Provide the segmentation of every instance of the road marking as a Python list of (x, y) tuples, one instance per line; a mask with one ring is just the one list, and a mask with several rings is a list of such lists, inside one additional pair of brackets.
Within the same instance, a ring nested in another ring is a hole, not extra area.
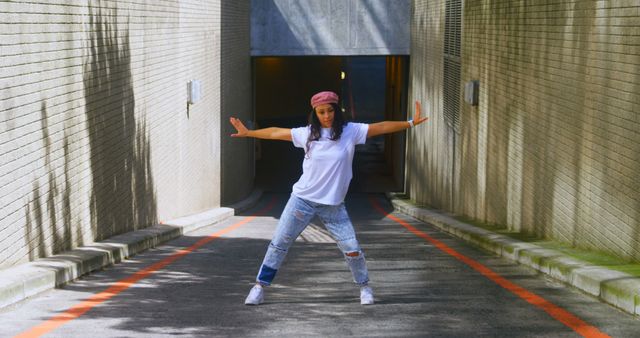
[[(90, 297), (83, 301), (73, 306), (64, 312), (51, 318), (40, 324), (14, 337), (17, 338), (30, 338), (39, 337), (54, 330), (68, 322), (78, 318), (83, 315), (94, 307), (112, 298), (141, 280), (203, 246), (227, 233), (236, 229), (243, 225), (252, 221), (258, 216), (249, 216), (232, 225), (207, 236), (185, 249), (180, 249), (170, 256), (135, 273), (128, 277), (115, 282), (107, 289)], [(275, 195), (266, 207), (257, 212), (257, 214), (267, 213), (275, 204), (276, 200)]]
[(469, 266), (500, 286), (516, 295), (531, 304), (541, 309), (546, 312), (555, 319), (572, 329), (577, 333), (585, 337), (593, 338), (598, 337), (610, 337), (597, 328), (585, 322), (571, 313), (522, 287), (506, 279), (484, 265), (460, 253), (438, 240), (410, 225), (405, 221), (386, 212), (373, 197), (368, 197), (374, 208), (388, 218), (401, 225), (417, 236), (422, 238), (429, 242), (442, 251), (450, 255)]

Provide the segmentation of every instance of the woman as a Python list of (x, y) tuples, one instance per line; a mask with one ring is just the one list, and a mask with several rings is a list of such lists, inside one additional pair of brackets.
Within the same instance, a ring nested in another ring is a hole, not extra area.
[(312, 110), (309, 116), (309, 126), (290, 129), (273, 127), (249, 131), (240, 120), (232, 117), (230, 121), (237, 131), (232, 137), (250, 137), (265, 139), (292, 141), (295, 147), (304, 148), (303, 174), (293, 187), (291, 196), (283, 211), (273, 238), (268, 248), (257, 276), (256, 283), (245, 300), (246, 305), (258, 305), (264, 301), (264, 286), (270, 285), (285, 257), (290, 246), (316, 215), (321, 219), (343, 253), (353, 276), (354, 282), (360, 286), (361, 305), (374, 304), (373, 292), (368, 285), (369, 281), (365, 258), (356, 238), (353, 226), (346, 211), (344, 201), (352, 175), (352, 163), (356, 144), (365, 144), (366, 138), (407, 129), (428, 120), (420, 116), (420, 104), (416, 101), (416, 111), (413, 119), (408, 121), (386, 121), (370, 124), (346, 122), (338, 105), (338, 95), (328, 90), (315, 94), (311, 99)]

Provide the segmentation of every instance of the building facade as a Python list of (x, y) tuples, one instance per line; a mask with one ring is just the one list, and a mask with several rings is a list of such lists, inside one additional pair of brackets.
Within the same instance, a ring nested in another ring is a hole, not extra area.
[[(346, 56), (410, 54), (408, 108), (419, 100), (431, 120), (407, 134), (405, 189), (414, 201), (498, 226), (636, 260), (640, 259), (640, 151), (640, 8), (636, 1), (395, 0), (391, 1), (202, 1), (184, 0), (149, 2), (92, 0), (84, 3), (61, 1), (42, 3), (0, 2), (0, 146), (0, 268), (16, 265), (167, 220), (212, 209), (246, 197), (254, 186), (254, 144), (248, 140), (231, 140), (228, 116), (255, 119), (251, 56)], [(464, 101), (466, 83), (479, 81), (477, 105)], [(190, 104), (186, 85), (193, 80), (201, 81), (201, 99)], [(410, 34), (409, 45), (402, 39)]]
[[(415, 0), (412, 7), (410, 100), (422, 100), (424, 109), (432, 115), (427, 127), (411, 133), (408, 144), (407, 163), (407, 190), (415, 201), (488, 223), (589, 249), (611, 253), (629, 259), (640, 260), (640, 185), (636, 177), (640, 167), (640, 6), (634, 1), (560, 1), (454, 0), (428, 1)], [(479, 105), (472, 105), (463, 100), (465, 83), (479, 81)]]
[[(252, 187), (251, 148), (245, 144), (222, 144), (221, 139), (227, 132), (225, 121), (231, 113), (243, 118), (251, 115), (250, 86), (249, 25), (249, 1), (196, 1), (182, 0), (155, 2), (93, 0), (88, 2), (58, 1), (44, 3), (0, 2), (1, 47), (0, 52), (0, 199), (0, 268), (32, 260), (170, 219), (219, 207), (222, 199), (222, 174), (233, 161), (223, 161), (223, 152), (234, 152), (234, 162), (245, 162), (235, 173), (249, 177), (238, 181), (228, 199), (246, 196)], [(197, 79), (201, 84), (201, 100), (188, 104), (187, 83)]]

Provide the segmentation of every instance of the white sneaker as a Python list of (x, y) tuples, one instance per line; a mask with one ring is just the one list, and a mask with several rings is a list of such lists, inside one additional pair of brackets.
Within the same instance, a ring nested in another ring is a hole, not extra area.
[(374, 304), (374, 300), (372, 288), (368, 286), (362, 286), (360, 290), (360, 296), (361, 304), (364, 305), (370, 305)]
[(263, 287), (259, 285), (255, 285), (250, 291), (248, 295), (245, 300), (245, 305), (257, 305), (261, 304), (264, 300), (264, 296)]

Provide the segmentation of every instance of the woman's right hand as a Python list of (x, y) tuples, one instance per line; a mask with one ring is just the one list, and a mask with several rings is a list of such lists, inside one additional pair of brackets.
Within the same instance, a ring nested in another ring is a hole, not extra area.
[(230, 121), (230, 122), (234, 127), (237, 131), (237, 133), (233, 134), (231, 134), (231, 137), (247, 137), (248, 135), (248, 131), (249, 131), (241, 121), (242, 120), (232, 117), (231, 116)]
[(421, 114), (421, 104), (419, 101), (415, 101), (415, 111), (413, 119), (414, 126), (416, 126), (428, 120), (428, 117), (422, 117)]

